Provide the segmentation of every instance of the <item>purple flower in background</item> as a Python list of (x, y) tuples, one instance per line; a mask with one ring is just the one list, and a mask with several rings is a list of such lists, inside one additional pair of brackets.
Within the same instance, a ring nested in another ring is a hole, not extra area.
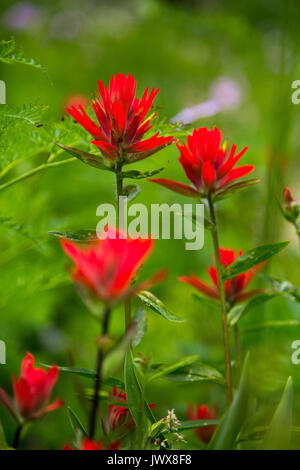
[(210, 99), (194, 106), (186, 108), (181, 111), (171, 119), (171, 122), (181, 122), (184, 124), (188, 124), (193, 122), (200, 118), (211, 116), (228, 109), (233, 109), (239, 106), (242, 100), (242, 93), (240, 85), (234, 80), (227, 78), (220, 78), (212, 84), (210, 92)]
[(32, 3), (26, 2), (19, 2), (6, 9), (2, 17), (2, 22), (7, 28), (15, 30), (28, 30), (36, 26), (40, 23), (42, 16), (42, 9), (37, 5)]

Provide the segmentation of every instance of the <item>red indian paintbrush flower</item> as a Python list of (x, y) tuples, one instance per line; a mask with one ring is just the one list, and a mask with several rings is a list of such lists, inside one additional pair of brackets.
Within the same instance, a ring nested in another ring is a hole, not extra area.
[(62, 246), (65, 252), (73, 261), (75, 265), (72, 275), (74, 281), (92, 291), (94, 295), (101, 299), (104, 303), (111, 304), (133, 295), (139, 291), (145, 289), (162, 280), (165, 276), (165, 270), (159, 272), (147, 281), (143, 282), (136, 286), (132, 287), (131, 283), (141, 265), (149, 256), (155, 242), (150, 239), (134, 239), (126, 238), (122, 232), (110, 228), (107, 232), (107, 238), (98, 240), (89, 244), (87, 247), (83, 248), (67, 240), (61, 240)]
[[(265, 263), (261, 263), (256, 266), (244, 272), (229, 280), (225, 281), (224, 286), (225, 288), (226, 300), (232, 304), (250, 298), (260, 292), (262, 290), (253, 290), (246, 292), (244, 292), (254, 275)], [(220, 295), (219, 294), (217, 270), (213, 265), (208, 270), (208, 272), (214, 285), (213, 287), (205, 283), (193, 273), (191, 273), (190, 277), (184, 276), (179, 277), (180, 281), (187, 283), (191, 285), (206, 295), (219, 300)], [(230, 265), (235, 261), (236, 257), (235, 251), (230, 249), (220, 248), (220, 256), (222, 264), (225, 268)], [(240, 256), (243, 252), (240, 250), (237, 255)]]
[[(108, 405), (108, 413), (107, 415), (108, 419), (108, 423), (110, 431), (114, 431), (128, 420), (128, 424), (131, 426), (134, 426), (134, 421), (130, 417), (130, 412), (128, 406), (122, 406), (122, 402), (126, 402), (127, 400), (126, 393), (122, 390), (118, 392), (117, 388), (115, 386), (109, 395), (116, 401), (119, 401), (121, 405), (111, 404)], [(156, 405), (152, 404), (149, 404), (149, 408), (152, 409)]]
[(2, 389), (0, 389), (0, 399), (5, 405), (17, 420), (19, 415), (25, 421), (33, 420), (41, 417), (48, 412), (56, 410), (65, 403), (59, 398), (49, 405), (46, 405), (50, 397), (53, 388), (58, 378), (59, 370), (57, 366), (53, 366), (47, 371), (41, 368), (35, 368), (34, 365), (35, 360), (33, 354), (27, 353), (22, 361), (21, 368), (21, 373), (19, 378), (13, 377), (13, 381), (15, 405)]
[(149, 180), (183, 195), (194, 197), (205, 196), (210, 192), (215, 193), (227, 187), (233, 182), (254, 170), (254, 166), (250, 165), (235, 167), (238, 161), (246, 151), (248, 146), (235, 155), (237, 146), (233, 144), (229, 152), (227, 148), (227, 144), (221, 145), (222, 137), (222, 133), (218, 128), (210, 129), (204, 127), (193, 131), (192, 135), (188, 135), (187, 144), (176, 144), (181, 154), (179, 160), (188, 178), (191, 182), (192, 186), (171, 180), (158, 178)]
[[(90, 438), (85, 438), (82, 443), (79, 449), (77, 450), (120, 450), (120, 442), (118, 441), (111, 443), (109, 446), (105, 447), (102, 441), (95, 442), (89, 439)], [(76, 450), (71, 446), (67, 444), (63, 446), (62, 450)]]
[(142, 140), (144, 134), (151, 129), (151, 122), (155, 116), (155, 112), (147, 118), (147, 115), (159, 90), (154, 88), (149, 92), (148, 87), (144, 92), (141, 99), (136, 98), (136, 87), (137, 83), (132, 76), (120, 73), (111, 77), (109, 87), (105, 86), (102, 81), (98, 81), (98, 91), (95, 98), (92, 103), (93, 107), (98, 123), (96, 124), (87, 114), (82, 106), (66, 108), (70, 115), (80, 124), (94, 137), (93, 144), (96, 145), (108, 162), (122, 161), (124, 164), (134, 162), (145, 158), (157, 152), (174, 141), (173, 137), (167, 137), (159, 136), (159, 132), (147, 139)]
[[(217, 416), (217, 407), (215, 404), (210, 411), (209, 407), (206, 404), (193, 406), (194, 405), (189, 404), (187, 408), (187, 416), (189, 420), (216, 420)], [(205, 443), (209, 443), (215, 431), (216, 425), (207, 426), (195, 429), (195, 433), (200, 440)]]

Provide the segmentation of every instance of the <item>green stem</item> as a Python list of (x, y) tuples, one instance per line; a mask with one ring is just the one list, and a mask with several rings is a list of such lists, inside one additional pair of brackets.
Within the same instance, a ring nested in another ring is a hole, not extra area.
[(213, 240), (215, 258), (219, 289), (221, 306), (222, 316), (223, 335), (224, 351), (225, 364), (226, 376), (226, 382), (227, 402), (229, 406), (232, 399), (232, 381), (231, 364), (230, 353), (229, 330), (227, 321), (226, 300), (224, 284), (223, 277), (223, 267), (221, 262), (217, 221), (214, 206), (210, 192), (208, 195), (208, 202), (211, 220), (214, 226), (211, 231)]
[(76, 157), (72, 158), (56, 162), (48, 163), (43, 164), (19, 176), (7, 182), (0, 185), (0, 191), (6, 189), (11, 186), (36, 174), (48, 168), (52, 168), (60, 166), (77, 161), (78, 160)]
[(16, 430), (16, 431), (13, 442), (13, 446), (16, 450), (18, 448), (21, 434), (23, 428), (23, 424), (19, 424)]
[[(119, 203), (119, 197), (123, 195), (123, 184), (122, 169), (122, 165), (121, 161), (117, 167), (116, 172), (116, 174), (117, 196), (118, 218), (119, 219), (120, 210)], [(124, 312), (125, 324), (125, 328), (126, 332), (129, 328), (131, 323), (131, 304), (130, 299), (126, 299), (124, 303)]]
[(237, 368), (238, 384), (240, 381), (242, 366), (242, 355), (241, 350), (240, 337), (238, 324), (235, 324), (234, 327), (234, 333), (236, 352), (236, 358)]
[[(97, 413), (99, 401), (99, 394), (101, 390), (102, 378), (102, 370), (104, 355), (103, 347), (100, 344), (98, 351), (96, 365), (96, 376), (94, 390), (94, 395), (92, 408), (91, 412), (90, 421), (89, 437), (92, 441), (95, 434)], [(103, 321), (102, 326), (102, 336), (107, 335), (108, 331), (110, 312), (110, 307), (106, 306), (104, 313)]]

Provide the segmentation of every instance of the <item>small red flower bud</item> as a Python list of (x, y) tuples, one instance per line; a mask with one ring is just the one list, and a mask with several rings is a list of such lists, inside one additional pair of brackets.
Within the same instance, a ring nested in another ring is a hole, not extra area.
[(294, 202), (294, 198), (293, 198), (290, 190), (288, 186), (287, 185), (284, 189), (283, 194), (283, 200), (285, 204), (286, 209), (289, 210), (290, 210), (291, 206), (291, 203)]

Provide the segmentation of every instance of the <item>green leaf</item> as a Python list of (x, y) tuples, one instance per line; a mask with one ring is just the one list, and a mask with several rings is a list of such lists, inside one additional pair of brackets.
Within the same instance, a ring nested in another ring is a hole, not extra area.
[(0, 422), (0, 450), (5, 450), (9, 449), (9, 447), (7, 443), (6, 438), (3, 427), (1, 421)]
[(20, 64), (33, 67), (45, 71), (45, 69), (33, 59), (25, 57), (23, 52), (21, 49), (17, 49), (15, 41), (12, 37), (10, 40), (0, 40), (0, 61), (9, 64)]
[[(60, 366), (59, 369), (61, 372), (66, 373), (75, 374), (75, 375), (94, 380), (96, 377), (96, 373), (93, 371), (85, 368)], [(104, 380), (104, 384), (110, 387), (116, 387), (119, 389), (124, 390), (124, 383), (118, 379), (117, 379), (113, 377), (109, 377)], [(51, 368), (52, 366), (47, 364), (41, 363), (41, 365), (47, 368)]]
[(96, 231), (92, 230), (84, 229), (83, 230), (71, 231), (62, 232), (58, 231), (49, 231), (48, 234), (51, 235), (55, 236), (59, 238), (62, 238), (77, 242), (79, 243), (82, 242), (96, 241), (98, 239), (97, 236)]
[(290, 450), (292, 429), (292, 418), (293, 396), (293, 389), (292, 378), (289, 376), (286, 386), (279, 404), (273, 416), (272, 420), (262, 443), (261, 450)]
[(214, 425), (218, 425), (220, 422), (220, 420), (191, 420), (189, 421), (181, 421), (179, 425), (178, 426), (178, 430), (181, 431), (185, 431)]
[(77, 158), (84, 163), (96, 168), (103, 170), (111, 171), (111, 168), (109, 166), (109, 162), (106, 160), (104, 158), (101, 154), (93, 154), (80, 149), (75, 148), (66, 146), (56, 142), (56, 145)]
[(244, 272), (262, 262), (267, 260), (273, 256), (278, 253), (290, 243), (286, 241), (283, 242), (267, 245), (260, 246), (242, 254), (242, 255), (238, 257), (236, 261), (227, 267), (224, 272), (223, 277), (226, 280), (230, 279)]
[(180, 318), (175, 316), (168, 311), (166, 307), (161, 300), (157, 298), (154, 294), (148, 291), (142, 291), (137, 295), (140, 299), (146, 306), (166, 319), (170, 321), (177, 322), (183, 322), (184, 320)]
[(262, 278), (268, 282), (272, 287), (273, 290), (279, 293), (287, 294), (289, 296), (295, 301), (300, 303), (300, 288), (294, 285), (288, 281), (286, 280), (282, 280), (275, 278), (269, 276), (265, 274), (259, 273), (258, 276)]
[(217, 201), (225, 198), (237, 192), (239, 192), (249, 187), (257, 184), (263, 181), (259, 178), (252, 178), (250, 179), (244, 180), (237, 183), (232, 184), (228, 186), (224, 189), (217, 192), (215, 198), (214, 196), (214, 201)]
[(196, 294), (192, 294), (193, 298), (195, 299), (203, 305), (203, 307), (216, 313), (221, 313), (221, 308), (219, 303), (218, 302), (208, 298), (200, 296)]
[(249, 303), (234, 306), (229, 312), (227, 317), (229, 326), (232, 326), (238, 323), (238, 321), (250, 311), (280, 295), (279, 293), (262, 293), (250, 299)]
[[(219, 371), (212, 367), (208, 365), (200, 363), (195, 363), (191, 366), (180, 367), (170, 373), (165, 375), (164, 378), (170, 380), (181, 382), (201, 382), (208, 381), (220, 384), (224, 384), (224, 379), (222, 375)], [(153, 369), (158, 368), (162, 364), (153, 364), (152, 367)]]
[(132, 322), (136, 324), (136, 332), (132, 342), (132, 347), (136, 347), (142, 340), (146, 332), (147, 328), (147, 314), (146, 310), (142, 307), (140, 306), (135, 313), (133, 317)]
[(80, 430), (83, 434), (84, 436), (88, 436), (88, 434), (86, 430), (78, 417), (74, 411), (68, 405), (67, 410), (68, 416), (73, 430), (76, 436), (78, 434), (78, 430)]
[(129, 408), (132, 416), (137, 426), (139, 426), (143, 420), (143, 408), (141, 387), (138, 381), (137, 374), (136, 372), (131, 350), (128, 350), (125, 359), (124, 374), (125, 390), (127, 398), (130, 404)]
[(152, 170), (141, 171), (139, 170), (132, 170), (126, 171), (121, 173), (122, 178), (137, 179), (143, 179), (151, 177), (159, 173), (165, 169), (165, 167), (163, 167), (158, 169)]
[(234, 448), (238, 435), (247, 416), (250, 404), (249, 393), (250, 374), (249, 369), (249, 352), (245, 359), (239, 388), (234, 397), (233, 402), (221, 421), (209, 445), (209, 450), (230, 450)]
[(149, 376), (148, 380), (149, 382), (155, 380), (171, 373), (185, 366), (188, 366), (196, 362), (199, 357), (198, 355), (192, 355), (194, 356), (189, 356), (178, 361), (174, 363), (167, 364), (163, 364), (152, 367), (154, 368), (154, 372)]
[(126, 196), (128, 201), (131, 201), (135, 199), (141, 191), (141, 189), (139, 185), (137, 184), (133, 184), (135, 185), (128, 185), (124, 187), (123, 191), (123, 195)]
[[(60, 366), (59, 369), (62, 373), (63, 372), (69, 373), (88, 378), (95, 379), (96, 377), (96, 373), (93, 371), (88, 369), (75, 367), (70, 367)], [(53, 366), (43, 363), (41, 363), (42, 366), (47, 368), (51, 368)]]

